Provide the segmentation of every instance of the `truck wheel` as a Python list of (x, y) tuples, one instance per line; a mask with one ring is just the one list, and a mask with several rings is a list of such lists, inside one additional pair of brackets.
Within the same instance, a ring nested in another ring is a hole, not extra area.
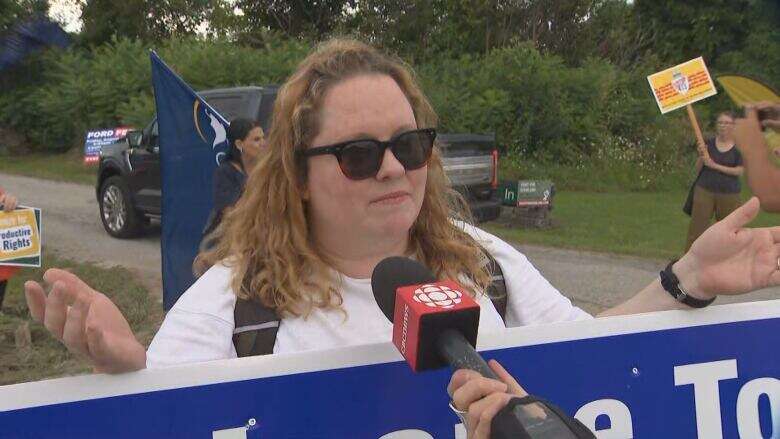
[(136, 236), (142, 228), (142, 215), (138, 214), (131, 202), (128, 189), (124, 181), (119, 176), (112, 176), (104, 181), (101, 187), (99, 207), (102, 222), (104, 227), (108, 234), (114, 237), (124, 239)]

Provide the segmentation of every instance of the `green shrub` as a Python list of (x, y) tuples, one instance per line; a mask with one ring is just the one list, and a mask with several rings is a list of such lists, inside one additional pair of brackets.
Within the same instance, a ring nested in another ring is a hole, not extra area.
[[(504, 172), (514, 176), (552, 176), (566, 188), (601, 190), (623, 189), (644, 190), (683, 186), (689, 177), (693, 155), (686, 147), (693, 139), (684, 111), (660, 115), (645, 78), (658, 68), (659, 60), (651, 56), (631, 70), (621, 69), (604, 59), (590, 58), (571, 68), (559, 56), (541, 54), (531, 43), (516, 42), (483, 55), (440, 56), (413, 67), (440, 118), (440, 132), (493, 132), (502, 148)], [(99, 47), (42, 52), (3, 80), (5, 90), (0, 96), (0, 124), (26, 135), (37, 152), (57, 152), (81, 147), (86, 130), (121, 125), (143, 128), (155, 112), (149, 60), (149, 47), (137, 40), (116, 39)], [(196, 90), (223, 87), (282, 83), (314, 43), (270, 36), (263, 47), (247, 47), (222, 39), (171, 39), (155, 48), (162, 58)], [(695, 105), (702, 126), (709, 127), (713, 114), (728, 105), (723, 95)], [(738, 64), (738, 55), (724, 58)]]
[[(0, 98), (0, 123), (25, 133), (37, 151), (59, 152), (82, 145), (85, 132), (90, 129), (122, 125), (142, 127), (149, 121), (154, 112), (154, 105), (149, 56), (149, 48), (138, 40), (116, 39), (109, 43), (89, 50), (75, 49), (60, 52), (52, 51), (41, 54), (36, 62), (40, 67), (42, 77), (35, 82), (22, 80), (20, 85)], [(259, 49), (238, 46), (225, 41), (209, 41), (186, 39), (168, 41), (157, 49), (161, 57), (196, 90), (243, 85), (281, 83), (310, 48), (306, 44), (293, 41), (286, 41)]]

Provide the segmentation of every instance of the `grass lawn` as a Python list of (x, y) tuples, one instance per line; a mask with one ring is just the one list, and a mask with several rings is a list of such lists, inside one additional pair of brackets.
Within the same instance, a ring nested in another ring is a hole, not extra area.
[[(684, 250), (689, 218), (680, 210), (688, 192), (640, 193), (599, 193), (562, 191), (556, 194), (552, 213), (554, 227), (543, 230), (534, 230), (510, 228), (494, 223), (488, 223), (485, 228), (501, 237), (515, 242), (567, 248), (626, 254), (664, 259), (679, 256)], [(758, 217), (751, 225), (756, 227), (780, 225), (780, 215), (761, 212)], [(750, 196), (748, 192), (743, 192), (743, 199), (747, 200)]]
[(0, 156), (0, 172), (54, 180), (94, 185), (96, 181), (97, 164), (84, 165), (82, 151), (74, 150), (68, 153), (52, 155), (36, 154), (20, 156)]
[[(75, 273), (95, 289), (106, 294), (116, 303), (128, 320), (141, 343), (147, 346), (159, 327), (162, 320), (162, 306), (151, 298), (146, 289), (137, 282), (128, 270), (118, 267), (107, 269), (99, 268), (89, 264), (76, 263), (58, 258), (51, 254), (44, 254), (44, 266), (40, 269), (24, 269), (13, 277), (9, 283), (0, 319), (0, 385), (33, 381), (49, 378), (87, 373), (91, 370), (87, 363), (74, 357), (64, 346), (50, 335), (41, 324), (35, 323), (29, 316), (22, 288), (24, 281), (31, 279), (40, 281), (45, 270), (50, 267), (66, 268)], [(28, 323), (31, 332), (32, 346), (18, 349), (15, 344), (15, 333), (20, 326)]]

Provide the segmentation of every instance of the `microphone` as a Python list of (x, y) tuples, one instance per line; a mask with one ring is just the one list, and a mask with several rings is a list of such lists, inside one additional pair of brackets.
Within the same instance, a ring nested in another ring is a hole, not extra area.
[[(500, 380), (475, 349), (480, 315), (479, 305), (455, 281), (437, 281), (434, 275), (420, 263), (404, 257), (392, 257), (382, 260), (375, 268), (371, 277), (372, 290), (376, 301), (383, 313), (393, 324), (393, 342), (415, 372), (438, 368), (449, 364), (455, 370), (464, 368), (476, 371), (486, 378)], [(544, 438), (573, 439), (580, 437), (594, 438), (583, 425), (584, 435), (574, 435), (562, 413), (552, 411), (547, 407), (525, 397), (514, 399), (495, 415), (491, 423), (491, 439), (540, 439)], [(524, 407), (532, 406), (545, 413), (541, 418)]]
[(400, 257), (391, 257), (383, 260), (375, 267), (371, 279), (373, 294), (378, 305), (388, 319), (393, 323), (393, 342), (415, 372), (438, 368), (448, 365), (455, 369), (467, 368), (475, 371), (488, 378), (498, 379), (481, 356), (475, 350), (480, 314), (479, 306), (455, 281), (438, 281), (428, 269), (411, 259)]

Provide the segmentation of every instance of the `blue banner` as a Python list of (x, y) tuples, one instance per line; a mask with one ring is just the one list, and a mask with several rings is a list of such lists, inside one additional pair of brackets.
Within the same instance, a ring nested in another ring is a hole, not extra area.
[(194, 281), (192, 266), (204, 227), (212, 207), (212, 177), (220, 156), (227, 151), (226, 130), (228, 122), (165, 64), (155, 52), (151, 52), (152, 75), (159, 128), (160, 158), (162, 193), (162, 230), (161, 237), (163, 300), (164, 309), (169, 310), (179, 297)]
[[(171, 437), (226, 439), (261, 438), (341, 438), (396, 439), (465, 438), (463, 427), (449, 408), (445, 390), (451, 371), (445, 370), (413, 374), (391, 343), (385, 343), (327, 351), (227, 360), (139, 372), (117, 376), (93, 375), (0, 387), (0, 436), (13, 438), (70, 437), (148, 438)], [(780, 434), (780, 360), (776, 351), (780, 343), (780, 300), (766, 302), (723, 306), (692, 312), (676, 311), (511, 329), (501, 334), (480, 334), (479, 344), (485, 357), (498, 359), (530, 392), (550, 399), (605, 438), (778, 438)]]
[(28, 55), (33, 52), (48, 46), (64, 48), (70, 44), (70, 40), (66, 32), (57, 24), (45, 18), (40, 18), (21, 23), (16, 26), (0, 40), (0, 71), (13, 66), (19, 63)]

